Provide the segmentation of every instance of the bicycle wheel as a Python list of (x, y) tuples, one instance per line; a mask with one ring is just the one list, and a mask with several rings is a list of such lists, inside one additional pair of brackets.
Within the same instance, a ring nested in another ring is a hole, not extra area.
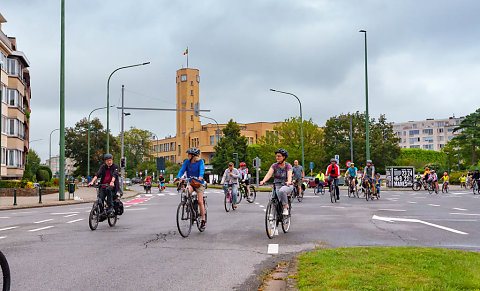
[(429, 195), (430, 194), (432, 194), (434, 190), (433, 187), (433, 185), (429, 184), (431, 185), (428, 185), (427, 189), (428, 188)]
[(274, 202), (270, 200), (266, 208), (265, 222), (266, 232), (269, 239), (272, 239), (276, 232), (277, 222), (277, 215), (276, 206)]
[(449, 187), (447, 183), (445, 189), (446, 193), (448, 193), (448, 192)]
[(248, 186), (250, 187), (250, 194), (248, 195), (247, 200), (249, 203), (253, 203), (256, 199), (256, 190), (254, 186), (252, 185)]
[(291, 203), (289, 198), (288, 207), (288, 215), (286, 217), (282, 215), (282, 229), (284, 233), (287, 233), (289, 230), (291, 223)]
[(176, 218), (177, 222), (177, 227), (182, 237), (188, 237), (191, 231), (192, 223), (192, 212), (191, 205), (190, 201), (183, 201), (178, 205)]
[(10, 282), (11, 280), (10, 275), (10, 271), (7, 259), (6, 258), (2, 252), (0, 252), (0, 260), (1, 270), (3, 275), (3, 279), (2, 284), (4, 285), (0, 285), (1, 286), (3, 291), (9, 291), (10, 289)]
[(237, 191), (237, 201), (236, 199), (237, 204), (240, 204), (241, 201), (243, 196), (245, 195), (246, 189), (245, 190), (244, 186), (240, 186)]
[(365, 191), (365, 197), (366, 201), (369, 201), (371, 193), (370, 185), (369, 187), (368, 185)]
[(89, 226), (92, 231), (96, 230), (96, 229), (98, 226), (99, 221), (100, 209), (97, 201), (93, 205), (89, 215)]
[(436, 184), (434, 190), (437, 195), (439, 193), (438, 184)]
[(351, 198), (353, 193), (352, 192), (352, 185), (349, 185), (348, 188), (347, 193), (349, 198)]
[[(199, 216), (198, 214), (197, 219), (197, 227), (200, 232), (206, 231), (205, 230), (205, 228), (201, 228), (201, 223), (202, 219), (200, 213), (200, 209), (198, 209)], [(205, 218), (205, 222), (207, 222), (207, 208), (208, 208), (206, 199), (204, 197), (204, 202)]]
[(358, 188), (356, 183), (355, 186), (355, 196), (358, 198), (360, 198), (358, 191)]
[(116, 214), (114, 214), (109, 216), (108, 217), (108, 223), (110, 227), (116, 226), (115, 225), (116, 223), (118, 218)]
[(315, 187), (314, 190), (314, 195), (317, 195), (318, 191), (317, 187)]
[(331, 192), (330, 190), (330, 195), (331, 203), (335, 203), (336, 201), (335, 192), (334, 188)]
[(224, 195), (224, 205), (226, 212), (229, 212), (232, 208), (232, 204), (231, 193)]
[(420, 190), (422, 185), (420, 185), (422, 184), (418, 182), (414, 182), (412, 186), (412, 188), (414, 191), (418, 191)]

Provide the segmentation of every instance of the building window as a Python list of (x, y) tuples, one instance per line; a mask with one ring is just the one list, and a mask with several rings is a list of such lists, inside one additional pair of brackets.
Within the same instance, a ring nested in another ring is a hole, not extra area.
[(439, 121), (441, 122), (437, 122), (437, 126), (440, 127), (444, 127), (445, 126), (445, 122), (443, 121)]
[(420, 139), (418, 138), (409, 138), (409, 142), (410, 144), (414, 144), (415, 142), (419, 142)]
[(192, 110), (194, 107), (192, 102), (190, 107), (191, 107)]
[(2, 52), (0, 52), (0, 69), (4, 69), (2, 70), (6, 71), (7, 61), (7, 56)]
[(191, 86), (193, 86), (193, 81), (191, 81)]
[(454, 128), (448, 128), (447, 131), (449, 132), (453, 132)]
[(439, 148), (441, 149), (444, 148), (444, 144), (439, 144)]
[(17, 61), (14, 59), (8, 59), (7, 73), (12, 76), (16, 76), (17, 74)]
[(441, 141), (445, 140), (444, 139), (444, 136), (438, 136), (438, 140)]
[(215, 136), (210, 136), (210, 145), (215, 145)]
[(198, 75), (197, 74), (196, 79), (197, 83), (200, 83), (200, 76)]
[(409, 133), (410, 136), (412, 136), (420, 133), (420, 131), (418, 130), (410, 130)]
[(157, 154), (159, 151), (159, 146), (157, 145), (154, 146), (154, 150)]
[(422, 132), (424, 134), (433, 135), (433, 129), (423, 129)]
[(443, 133), (444, 132), (444, 128), (438, 128), (437, 131), (439, 133)]
[(7, 166), (11, 167), (22, 168), (23, 166), (23, 152), (19, 150), (14, 149), (10, 149), (6, 151), (7, 155)]
[(187, 76), (188, 75), (184, 74), (182, 75), (181, 76), (181, 82), (186, 82), (187, 80)]
[(191, 90), (191, 94), (189, 95), (194, 96), (193, 90)]
[(423, 149), (429, 150), (433, 150), (433, 144), (429, 144), (427, 145), (423, 145)]
[(193, 132), (193, 128), (191, 128), (191, 132)]
[(420, 145), (410, 145), (410, 148), (420, 148)]
[(433, 143), (434, 139), (433, 136), (428, 136), (430, 137), (423, 137), (422, 140), (426, 142)]
[(417, 124), (413, 124), (412, 126), (415, 130), (417, 128)]
[(193, 121), (193, 115), (191, 115), (191, 121)]

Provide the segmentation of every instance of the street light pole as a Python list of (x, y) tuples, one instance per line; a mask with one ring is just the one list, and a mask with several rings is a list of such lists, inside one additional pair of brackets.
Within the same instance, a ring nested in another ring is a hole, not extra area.
[(216, 137), (215, 143), (219, 142), (218, 141), (218, 135), (220, 134), (220, 130), (218, 122), (214, 119), (213, 118), (201, 115), (198, 116), (209, 119), (215, 122), (217, 126), (216, 134), (215, 139)]
[(350, 115), (350, 146), (351, 162), (354, 162), (353, 157), (353, 132), (352, 119), (352, 115)]
[(368, 80), (367, 59), (367, 31), (365, 30), (360, 30), (359, 33), (364, 33), (365, 41), (365, 81), (366, 111), (366, 159), (369, 160), (370, 158), (370, 153), (369, 132), (369, 120), (368, 91)]
[(109, 106), (110, 108), (109, 101), (109, 86), (110, 80), (113, 74), (119, 70), (128, 68), (146, 65), (150, 64), (150, 62), (144, 62), (146, 63), (142, 63), (128, 66), (121, 67), (114, 70), (109, 76), (107, 82), (107, 125), (107, 130), (106, 128), (107, 134), (107, 154), (109, 154)]
[(298, 100), (300, 107), (301, 131), (301, 140), (302, 158), (302, 167), (305, 167), (304, 162), (304, 147), (303, 128), (303, 122), (302, 109), (302, 105), (300, 100), (297, 96), (292, 93), (281, 91), (273, 89), (270, 89), (270, 91), (286, 94), (293, 96)]
[[(87, 177), (90, 176), (90, 122), (91, 114), (95, 111), (107, 108), (108, 107), (101, 107), (94, 109), (89, 113), (88, 118), (87, 143)], [(113, 107), (116, 105), (113, 105), (109, 107)]]
[(51, 140), (53, 132), (58, 131), (56, 130), (61, 130), (58, 128), (53, 130), (52, 130), (50, 134), (49, 141), (49, 167), (51, 170)]
[(61, 0), (61, 41), (60, 78), (60, 142), (59, 165), (59, 201), (65, 201), (65, 0)]

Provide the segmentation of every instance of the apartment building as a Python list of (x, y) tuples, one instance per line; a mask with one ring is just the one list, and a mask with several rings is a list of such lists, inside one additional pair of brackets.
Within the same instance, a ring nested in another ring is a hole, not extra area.
[(400, 139), (399, 144), (401, 148), (418, 148), (428, 150), (434, 150), (439, 151), (444, 147), (446, 143), (460, 133), (458, 132), (453, 132), (454, 128), (458, 126), (466, 117), (453, 117), (455, 116), (443, 119), (427, 119), (423, 121), (410, 121), (402, 123), (393, 123), (393, 129), (395, 133)]
[[(59, 161), (60, 161), (59, 156), (54, 156), (50, 158), (52, 159), (47, 159), (45, 165), (50, 167), (51, 170), (54, 177), (58, 177), (60, 168)], [(74, 159), (70, 158), (66, 158), (65, 161), (65, 175), (68, 176), (73, 175), (73, 174), (76, 169), (75, 165), (76, 161)]]
[[(214, 153), (214, 147), (222, 137), (222, 129), (226, 127), (226, 124), (201, 124), (200, 116), (195, 116), (194, 111), (177, 111), (176, 116), (176, 136), (169, 136), (164, 139), (152, 141), (151, 150), (152, 155), (156, 157), (164, 157), (174, 163), (180, 163), (187, 158), (186, 150), (191, 147), (198, 147), (201, 151), (201, 157), (207, 163), (211, 163)], [(176, 109), (194, 109), (196, 104), (200, 104), (199, 91), (200, 77), (198, 69), (186, 68), (177, 71), (176, 77), (177, 95)], [(240, 124), (241, 134), (247, 138), (249, 145), (255, 144), (260, 137), (264, 136), (269, 132), (274, 132), (274, 127), (281, 123), (263, 122), (253, 122), (255, 123)]]
[(27, 155), (29, 148), (29, 129), (30, 107), (31, 92), (30, 83), (30, 74), (28, 68), (30, 64), (24, 53), (17, 48), (17, 40), (13, 37), (8, 37), (2, 30), (2, 25), (7, 22), (0, 12), (0, 94), (1, 104), (0, 108), (1, 122), (1, 136), (0, 141), (1, 151), (0, 172), (2, 179), (22, 179)]

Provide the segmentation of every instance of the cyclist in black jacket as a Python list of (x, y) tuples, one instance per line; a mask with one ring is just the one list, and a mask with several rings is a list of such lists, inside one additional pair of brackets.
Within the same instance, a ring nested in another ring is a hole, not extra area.
[(472, 176), (472, 183), (477, 183), (478, 189), (480, 189), (480, 173), (478, 168), (476, 169), (475, 170), (475, 171)]
[(110, 154), (106, 154), (104, 157), (105, 164), (101, 165), (95, 176), (89, 184), (90, 187), (99, 178), (102, 184), (107, 184), (111, 187), (102, 186), (99, 191), (99, 197), (103, 202), (107, 197), (108, 210), (107, 210), (110, 215), (113, 211), (113, 197), (115, 193), (119, 190), (119, 166), (113, 162), (113, 156)]

